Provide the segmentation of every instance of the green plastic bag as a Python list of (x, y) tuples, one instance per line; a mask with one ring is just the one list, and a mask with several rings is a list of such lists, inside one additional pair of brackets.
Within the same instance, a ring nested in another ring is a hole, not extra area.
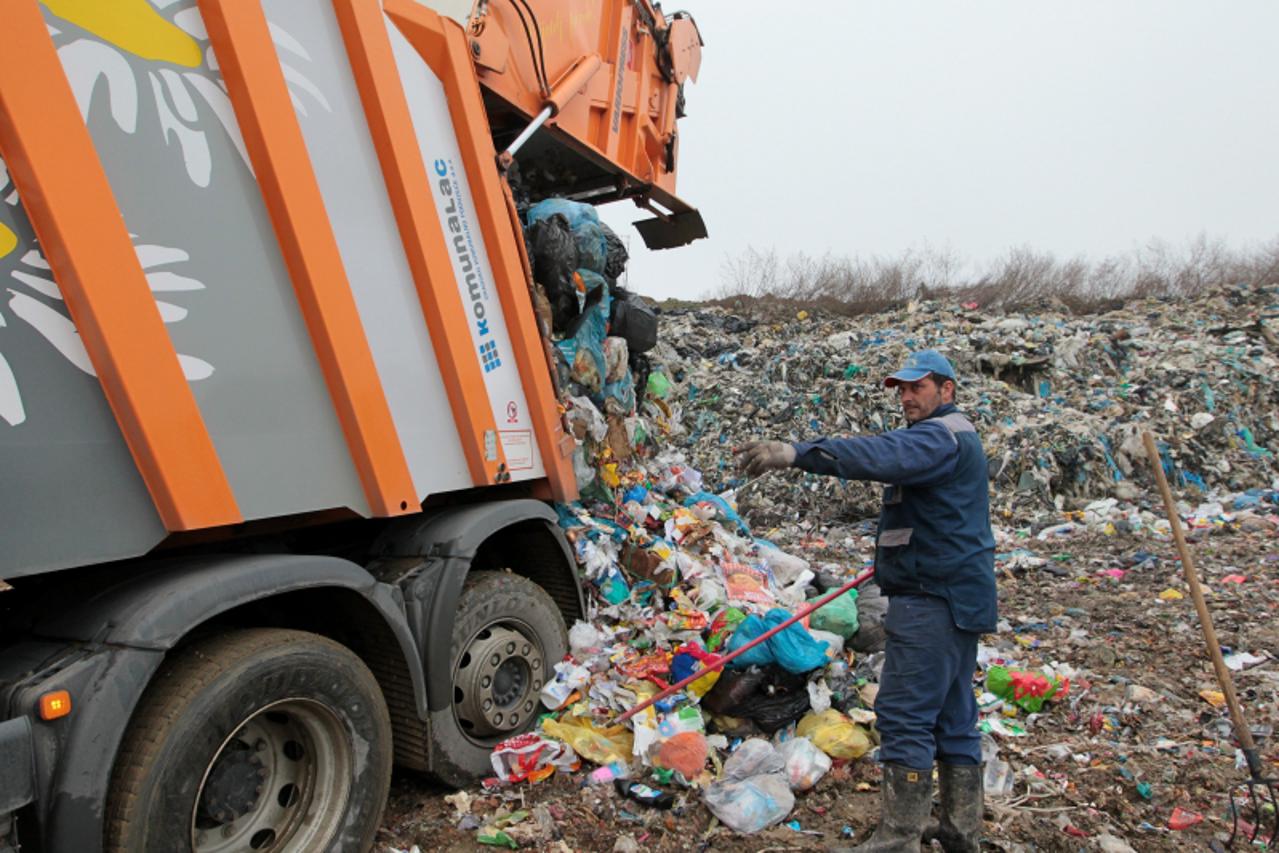
[(853, 589), (836, 598), (812, 613), (809, 624), (814, 629), (837, 634), (847, 640), (855, 635), (859, 626), (857, 600), (858, 591)]
[(1057, 677), (1050, 679), (1043, 673), (1027, 670), (1011, 669), (998, 665), (991, 665), (987, 671), (986, 686), (990, 692), (1016, 705), (1028, 713), (1039, 713), (1045, 702), (1056, 697), (1064, 696), (1069, 690), (1069, 680)]

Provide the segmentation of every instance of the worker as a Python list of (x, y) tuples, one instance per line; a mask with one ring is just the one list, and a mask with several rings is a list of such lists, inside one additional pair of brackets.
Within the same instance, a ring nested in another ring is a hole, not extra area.
[[(997, 619), (993, 537), (989, 517), (987, 460), (973, 424), (955, 408), (956, 374), (949, 360), (934, 349), (912, 353), (902, 368), (884, 380), (884, 386), (896, 389), (908, 427), (876, 435), (798, 442), (754, 441), (736, 450), (738, 464), (749, 475), (792, 467), (813, 473), (885, 483), (877, 537), (875, 577), (890, 601), (884, 625), (887, 637), (883, 670), (875, 703), (883, 776), (880, 822), (870, 840), (853, 849), (862, 853), (917, 852), (921, 839), (937, 838), (947, 851), (978, 851), (983, 809), (983, 770), (977, 708), (972, 688), (979, 634), (995, 631)], [(941, 821), (928, 828), (934, 760), (938, 765)]]

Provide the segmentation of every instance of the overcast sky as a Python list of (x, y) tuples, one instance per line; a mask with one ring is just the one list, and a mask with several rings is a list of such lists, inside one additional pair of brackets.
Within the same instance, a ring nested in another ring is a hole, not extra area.
[(888, 255), (928, 244), (980, 263), (1020, 246), (1094, 258), (1129, 250), (1157, 237), (1177, 244), (1202, 232), (1240, 247), (1279, 236), (1279, 9), (1276, 0), (1072, 0), (1063, 4), (1017, 0), (852, 0), (788, 4), (717, 0), (667, 2), (694, 14), (705, 41), (699, 81), (687, 87), (688, 117), (680, 122), (679, 196), (702, 211), (711, 237), (683, 248), (649, 253), (630, 223), (642, 213), (627, 201), (600, 211), (618, 233), (631, 236), (630, 286), (652, 297), (700, 295), (718, 286), (724, 261), (749, 247), (781, 253)]

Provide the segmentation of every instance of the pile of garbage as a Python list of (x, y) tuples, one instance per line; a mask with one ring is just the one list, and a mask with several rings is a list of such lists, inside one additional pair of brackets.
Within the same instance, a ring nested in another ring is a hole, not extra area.
[[(990, 459), (993, 510), (999, 518), (1017, 523), (1054, 520), (1060, 510), (1079, 510), (1096, 499), (1138, 500), (1152, 484), (1139, 432), (1150, 429), (1159, 440), (1165, 469), (1175, 488), (1200, 494), (1240, 492), (1273, 483), (1279, 471), (1274, 451), (1279, 440), (1279, 340), (1279, 285), (1232, 287), (1189, 300), (1135, 300), (1116, 310), (1080, 315), (1050, 305), (1034, 312), (983, 312), (978, 306), (926, 300), (896, 310), (850, 318), (804, 310), (782, 322), (765, 322), (712, 306), (663, 315), (664, 333), (652, 357), (669, 368), (687, 434), (678, 439), (715, 489), (742, 486), (731, 466), (730, 448), (755, 438), (802, 440), (816, 436), (874, 433), (904, 425), (896, 399), (879, 384), (913, 350), (930, 347), (944, 352), (959, 372), (958, 405), (977, 426)], [(879, 494), (875, 486), (813, 475), (769, 476), (741, 496), (743, 513), (760, 525), (789, 525), (806, 520), (864, 519), (877, 515)]]
[[(589, 783), (612, 783), (620, 795), (654, 808), (669, 808), (674, 799), (667, 790), (694, 791), (728, 827), (750, 833), (783, 820), (793, 807), (793, 791), (810, 789), (832, 765), (863, 757), (873, 747), (868, 673), (855, 671), (851, 641), (860, 629), (855, 589), (754, 647), (721, 669), (714, 662), (788, 619), (805, 602), (845, 581), (843, 569), (824, 573), (753, 534), (734, 508), (732, 495), (706, 491), (700, 474), (673, 445), (684, 432), (677, 367), (656, 358), (657, 314), (650, 305), (618, 285), (626, 251), (589, 206), (552, 198), (526, 210), (526, 238), (538, 292), (539, 312), (553, 342), (566, 421), (578, 443), (574, 461), (581, 500), (558, 508), (561, 526), (573, 547), (591, 598), (589, 618), (570, 627), (570, 653), (540, 691), (545, 713), (534, 731), (500, 743), (492, 752), (495, 785), (537, 781), (559, 771), (583, 770)], [(704, 670), (707, 674), (620, 725), (614, 719), (660, 690)]]
[[(589, 206), (552, 198), (524, 212), (541, 318), (553, 342), (566, 421), (578, 443), (574, 461), (581, 500), (557, 509), (590, 594), (588, 616), (569, 630), (570, 651), (540, 692), (544, 713), (534, 731), (500, 743), (492, 753), (495, 789), (566, 773), (651, 809), (681, 808), (695, 797), (727, 828), (750, 834), (785, 821), (801, 796), (834, 768), (871, 758), (877, 741), (872, 707), (882, 662), (882, 600), (872, 583), (847, 593), (720, 668), (717, 663), (871, 564), (879, 491), (870, 485), (791, 472), (745, 481), (732, 466), (732, 448), (748, 440), (878, 432), (901, 425), (895, 400), (878, 385), (914, 349), (938, 347), (955, 363), (961, 377), (959, 405), (977, 424), (990, 457), (1000, 577), (1056, 574), (1038, 546), (1079, 537), (1144, 534), (1167, 539), (1167, 523), (1149, 502), (1140, 430), (1158, 434), (1165, 469), (1181, 493), (1199, 498), (1180, 507), (1191, 534), (1253, 523), (1273, 526), (1279, 499), (1279, 469), (1269, 445), (1279, 438), (1279, 392), (1269, 380), (1279, 363), (1267, 319), (1279, 315), (1276, 289), (1238, 287), (1178, 306), (1149, 301), (1093, 317), (1054, 313), (984, 315), (976, 307), (930, 302), (858, 319), (800, 313), (792, 320), (772, 324), (711, 307), (661, 314), (619, 285), (626, 251)], [(1010, 795), (1015, 775), (1000, 746), (1023, 736), (1049, 703), (1078, 701), (1078, 669), (1022, 653), (1021, 628), (1004, 621), (997, 644), (982, 647), (975, 687), (979, 697), (988, 790), (994, 798)], [(509, 814), (479, 829), (479, 841), (516, 847)], [(690, 684), (619, 724), (618, 716), (687, 678)], [(1126, 569), (1107, 566), (1098, 580), (1116, 581)]]

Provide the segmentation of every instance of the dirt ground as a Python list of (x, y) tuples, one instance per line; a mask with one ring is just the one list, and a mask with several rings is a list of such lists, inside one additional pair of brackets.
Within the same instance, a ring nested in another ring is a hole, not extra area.
[[(1122, 533), (1042, 542), (1030, 537), (1020, 545), (1049, 560), (1047, 566), (1016, 572), (1000, 566), (1000, 614), (1012, 629), (983, 640), (1025, 666), (1061, 661), (1080, 671), (1066, 698), (1049, 704), (1042, 715), (1015, 719), (1029, 731), (1025, 737), (999, 739), (1000, 756), (1017, 774), (1012, 796), (988, 800), (984, 849), (1014, 851), (1176, 851), (1220, 847), (1230, 832), (1228, 795), (1233, 781), (1241, 780), (1225, 707), (1217, 708), (1200, 694), (1218, 688), (1172, 542)], [(608, 787), (582, 787), (583, 773), (487, 793), (475, 785), (468, 820), (443, 799), (448, 791), (406, 772), (396, 776), (377, 849), (483, 850), (471, 825), (488, 823), (503, 809), (530, 813), (507, 831), (526, 849), (590, 851), (635, 850), (815, 851), (864, 839), (877, 817), (879, 772), (869, 757), (837, 765), (812, 791), (799, 795), (787, 822), (753, 836), (738, 835), (715, 822), (695, 791), (679, 791), (675, 807), (663, 813), (620, 798)], [(1191, 548), (1206, 586), (1219, 639), (1227, 654), (1245, 652), (1268, 660), (1233, 673), (1246, 716), (1272, 774), (1279, 762), (1272, 731), (1278, 714), (1279, 667), (1271, 655), (1279, 656), (1279, 543), (1272, 525), (1197, 531)], [(1180, 831), (1169, 826), (1176, 809), (1203, 819)], [(1115, 568), (1125, 572), (1121, 578), (1102, 573)]]

